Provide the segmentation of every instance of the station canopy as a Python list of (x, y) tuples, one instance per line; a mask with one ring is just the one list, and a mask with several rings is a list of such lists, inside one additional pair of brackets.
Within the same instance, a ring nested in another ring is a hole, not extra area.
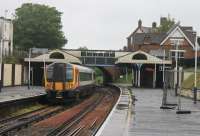
[[(45, 54), (37, 56), (37, 57), (32, 58), (31, 56), (30, 61), (31, 62), (45, 62), (43, 61), (48, 62), (57, 62), (72, 63), (81, 64), (81, 62), (79, 58), (67, 52), (59, 50), (54, 50), (52, 51), (51, 51)], [(29, 58), (25, 58), (24, 60), (25, 62), (29, 62)]]
[(170, 60), (164, 60), (157, 57), (149, 54), (143, 51), (139, 50), (140, 51), (132, 52), (131, 52), (123, 56), (118, 57), (115, 63), (116, 64), (172, 64), (172, 61)]

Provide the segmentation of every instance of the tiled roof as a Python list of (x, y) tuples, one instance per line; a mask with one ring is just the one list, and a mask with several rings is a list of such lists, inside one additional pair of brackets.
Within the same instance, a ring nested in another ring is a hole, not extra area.
[(179, 26), (179, 27), (191, 42), (191, 43), (195, 45), (196, 35), (197, 34), (193, 31), (193, 27), (189, 26), (180, 26), (180, 22), (179, 22), (175, 24), (174, 24), (168, 32), (164, 33), (159, 33), (153, 32), (151, 27), (144, 27), (142, 26), (141, 28), (143, 32), (144, 33), (132, 33), (131, 37), (132, 35), (133, 44), (137, 45), (146, 44), (160, 44), (174, 29)]
[(142, 26), (141, 28), (144, 34), (145, 33), (151, 33), (152, 32), (152, 28), (150, 27), (144, 27)]
[(192, 27), (180, 27), (181, 29), (191, 42), (195, 45), (196, 36), (196, 32), (194, 32)]
[(165, 33), (136, 33), (133, 38), (133, 43), (137, 45), (144, 44), (144, 43), (155, 44), (160, 44), (164, 37), (165, 39), (166, 35)]

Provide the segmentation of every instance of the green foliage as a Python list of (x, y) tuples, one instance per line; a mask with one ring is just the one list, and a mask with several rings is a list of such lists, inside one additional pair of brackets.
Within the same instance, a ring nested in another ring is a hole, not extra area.
[(158, 32), (167, 32), (175, 23), (174, 18), (167, 17), (166, 19), (165, 16), (161, 22), (160, 21), (160, 26), (158, 28)]
[(96, 84), (103, 84), (103, 76), (97, 76), (95, 80)]
[(95, 71), (96, 77), (101, 76), (103, 76), (103, 74), (101, 70), (99, 68), (95, 67), (94, 69)]
[(79, 47), (78, 50), (87, 50), (89, 49), (85, 46), (81, 46), (83, 47)]
[(48, 48), (52, 49), (59, 48), (63, 47), (67, 42), (62, 31), (61, 32), (62, 27), (61, 22), (61, 12), (57, 11), (55, 7), (51, 7), (44, 5), (28, 3), (24, 4), (19, 8), (15, 10), (15, 18), (13, 22), (14, 24), (14, 46), (15, 48), (19, 48), (26, 49), (34, 47), (39, 48)]
[(115, 83), (132, 83), (132, 73), (128, 73), (127, 80), (126, 79), (126, 74), (120, 76), (124, 76), (122, 78), (118, 77), (120, 78), (116, 79)]
[(96, 84), (102, 84), (103, 82), (103, 73), (102, 72), (99, 68), (95, 67), (95, 69), (94, 67), (96, 77), (95, 81), (96, 79)]
[(7, 56), (3, 58), (3, 63), (12, 64), (16, 64), (21, 63), (21, 60), (19, 58), (12, 56)]

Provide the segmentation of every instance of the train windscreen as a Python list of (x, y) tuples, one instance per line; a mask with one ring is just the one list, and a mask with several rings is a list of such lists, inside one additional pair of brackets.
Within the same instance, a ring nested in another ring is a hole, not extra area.
[(53, 68), (53, 81), (56, 82), (65, 82), (65, 75), (64, 77), (65, 73), (65, 64), (60, 63), (56, 63)]
[(47, 73), (47, 81), (52, 82), (69, 82), (73, 81), (73, 69), (71, 65), (62, 63), (55, 63), (55, 64), (49, 67), (48, 66)]
[(49, 67), (47, 70), (47, 81), (51, 82), (53, 79), (53, 67)]

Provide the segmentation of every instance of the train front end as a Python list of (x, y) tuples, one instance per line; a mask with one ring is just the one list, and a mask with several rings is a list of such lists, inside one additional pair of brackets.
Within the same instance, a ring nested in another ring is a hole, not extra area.
[(52, 63), (54, 64), (50, 64), (46, 69), (45, 78), (45, 91), (46, 89), (48, 99), (52, 100), (60, 98), (65, 99), (66, 97), (68, 98), (72, 96), (72, 93), (74, 89), (78, 86), (78, 82), (76, 79), (76, 75), (77, 71), (73, 65), (68, 63)]

